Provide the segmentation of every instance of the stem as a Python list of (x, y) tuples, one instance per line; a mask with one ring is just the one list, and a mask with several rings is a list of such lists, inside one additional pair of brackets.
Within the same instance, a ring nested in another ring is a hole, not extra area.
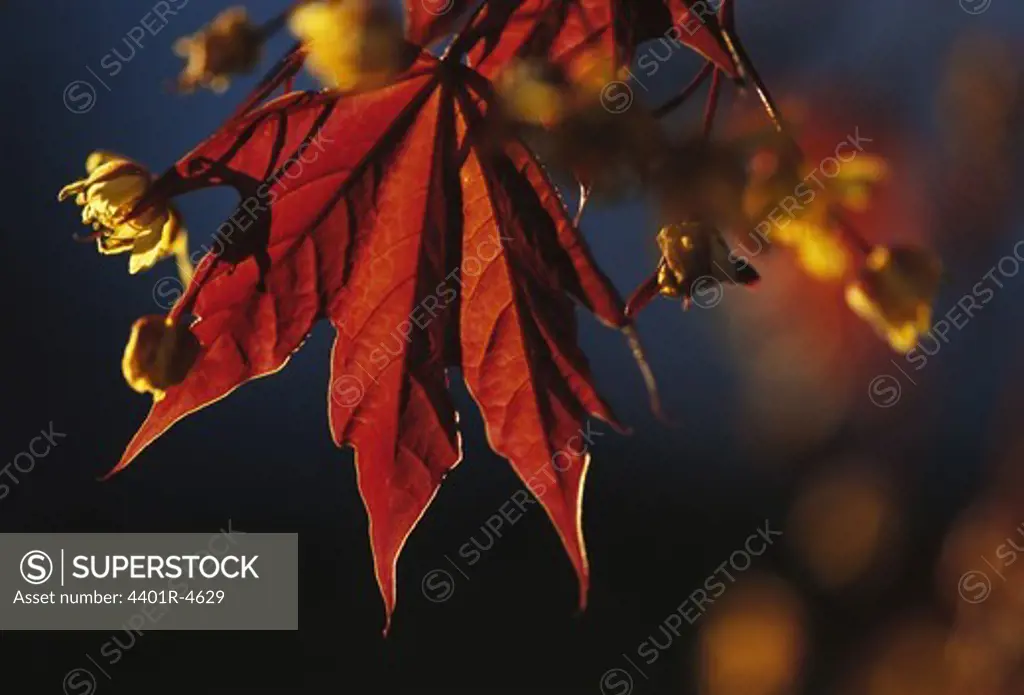
[(766, 112), (773, 124), (780, 133), (785, 132), (778, 108), (741, 43), (724, 26), (721, 31), (722, 37), (743, 78), (747, 79), (753, 86), (759, 97)]
[(483, 10), (487, 7), (488, 3), (486, 0), (482, 0), (477, 7), (468, 17), (463, 25), (452, 39), (442, 54), (440, 60), (443, 62), (451, 56), (457, 61), (461, 60), (464, 50), (460, 45), (464, 40), (467, 31), (472, 27)]
[(98, 239), (103, 236), (105, 230), (99, 229), (101, 230), (95, 230), (86, 234), (73, 233), (72, 238), (74, 242), (81, 243), (90, 243)]
[(735, 6), (733, 0), (723, 0), (719, 13), (719, 21), (721, 37), (740, 73), (741, 78), (748, 79), (753, 85), (770, 119), (780, 133), (784, 131), (780, 112), (770, 93), (755, 68), (744, 47), (735, 35)]
[(292, 12), (299, 3), (295, 2), (287, 9), (259, 27), (258, 26), (257, 32), (263, 42), (271, 37), (286, 26), (289, 18)]
[[(723, 0), (720, 15), (721, 33), (724, 41), (743, 77), (747, 77), (753, 85), (767, 114), (778, 132), (783, 135), (803, 158), (802, 149), (791, 134), (784, 128), (779, 109), (738, 38), (734, 36), (735, 18), (735, 8), (732, 0)], [(840, 212), (833, 212), (832, 217), (837, 227), (850, 246), (866, 255), (870, 253), (873, 247)]]
[(289, 50), (265, 75), (236, 110), (229, 120), (241, 117), (265, 99), (279, 87), (283, 84), (290, 85), (291, 81), (301, 68), (306, 57), (301, 42), (296, 42)]
[(173, 248), (178, 275), (184, 289), (188, 287), (194, 274), (194, 269), (189, 256), (187, 239), (187, 235), (183, 230), (174, 244)]
[(870, 254), (874, 247), (869, 243), (845, 217), (841, 212), (833, 211), (831, 215), (838, 229), (846, 240), (848, 244), (866, 256)]
[(709, 60), (694, 77), (681, 93), (666, 102), (652, 111), (652, 115), (657, 118), (661, 118), (669, 113), (686, 101), (706, 80), (714, 71), (714, 66)]
[(722, 0), (719, 10), (718, 18), (720, 24), (723, 29), (733, 30), (735, 19), (735, 7), (732, 0)]
[(710, 137), (718, 104), (721, 84), (721, 72), (715, 68), (712, 80), (705, 109), (703, 127), (703, 135), (706, 140)]
[(589, 200), (591, 190), (590, 187), (581, 182), (579, 183), (580, 192), (580, 197), (576, 214), (573, 221), (573, 225), (578, 228), (586, 205)]
[(671, 419), (664, 413), (657, 384), (656, 378), (646, 358), (642, 343), (633, 325), (627, 325), (621, 329), (627, 340), (634, 358), (642, 375), (649, 399), (651, 409), (656, 418), (672, 425)]
[(646, 307), (659, 293), (658, 274), (657, 268), (652, 275), (639, 286), (628, 299), (626, 304), (625, 311), (626, 316), (631, 319)]

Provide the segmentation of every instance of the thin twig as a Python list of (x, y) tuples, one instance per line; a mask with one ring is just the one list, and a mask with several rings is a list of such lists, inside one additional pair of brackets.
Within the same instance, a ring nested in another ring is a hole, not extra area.
[[(742, 76), (753, 85), (768, 116), (779, 133), (783, 135), (799, 155), (803, 157), (803, 151), (795, 138), (784, 126), (779, 108), (758, 73), (743, 46), (735, 35), (735, 8), (732, 0), (724, 0), (720, 12), (721, 35)], [(873, 247), (841, 213), (833, 213), (833, 217), (839, 230), (851, 246), (865, 255), (869, 254)]]
[[(463, 25), (454, 36), (445, 49), (440, 58), (442, 62), (448, 59), (453, 50), (464, 40), (464, 36), (469, 29), (473, 26), (477, 18), (489, 3), (485, 0), (481, 0), (476, 8), (467, 18)], [(461, 59), (463, 50), (460, 46), (459, 51), (456, 55), (457, 59)]]
[(705, 108), (703, 126), (703, 135), (705, 139), (709, 138), (711, 134), (719, 100), (721, 81), (721, 70), (715, 69)]
[(301, 68), (304, 61), (304, 50), (301, 42), (296, 42), (288, 51), (275, 65), (271, 67), (256, 86), (236, 109), (228, 121), (233, 120), (243, 116), (265, 99), (276, 89), (283, 84), (290, 86), (291, 81)]
[(637, 288), (627, 300), (625, 308), (625, 313), (628, 318), (632, 320), (641, 311), (658, 295), (659, 291), (658, 275), (660, 267), (658, 268)]
[(779, 109), (767, 88), (760, 77), (741, 43), (734, 37), (730, 31), (723, 27), (721, 32), (723, 40), (744, 80), (752, 84), (766, 112), (773, 124), (780, 133), (785, 132)]
[(635, 361), (642, 375), (649, 399), (651, 409), (656, 418), (668, 424), (675, 424), (666, 414), (663, 409), (657, 384), (656, 378), (647, 360), (643, 346), (634, 326), (630, 324), (621, 329), (626, 337)]
[(173, 250), (175, 259), (176, 269), (178, 273), (180, 281), (184, 289), (188, 287), (194, 274), (194, 268), (188, 250), (187, 237), (181, 235), (174, 245)]
[(573, 221), (573, 225), (578, 228), (586, 205), (589, 200), (590, 192), (591, 191), (590, 187), (581, 182), (579, 183), (580, 195), (577, 211)]
[(293, 10), (301, 3), (293, 3), (290, 7), (262, 25), (257, 30), (263, 42), (271, 37), (286, 26), (289, 18)]
[(652, 115), (657, 118), (661, 118), (669, 113), (686, 101), (706, 80), (711, 75), (714, 70), (714, 65), (708, 60), (704, 65), (680, 94), (664, 103), (652, 111)]
[(843, 214), (837, 211), (832, 211), (831, 216), (838, 229), (849, 243), (853, 247), (861, 252), (866, 256), (870, 254), (873, 249), (873, 245), (864, 238), (853, 225)]

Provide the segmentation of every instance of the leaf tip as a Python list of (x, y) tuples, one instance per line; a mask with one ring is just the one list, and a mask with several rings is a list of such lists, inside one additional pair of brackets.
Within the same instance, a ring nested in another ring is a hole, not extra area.
[(126, 467), (130, 461), (122, 460), (106, 473), (101, 476), (97, 479), (100, 482), (106, 482)]
[(584, 613), (588, 606), (588, 601), (589, 581), (588, 577), (581, 575), (580, 580), (579, 590), (578, 609), (579, 613)]

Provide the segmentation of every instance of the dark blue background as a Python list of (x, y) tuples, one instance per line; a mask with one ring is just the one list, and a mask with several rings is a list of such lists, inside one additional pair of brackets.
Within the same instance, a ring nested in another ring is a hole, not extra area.
[[(399, 567), (399, 600), (391, 637), (381, 639), (382, 614), (349, 454), (331, 446), (324, 409), (330, 332), (322, 325), (282, 374), (251, 385), (177, 426), (122, 475), (100, 484), (149, 407), (148, 400), (126, 389), (118, 368), (129, 326), (136, 317), (156, 311), (151, 290), (170, 265), (130, 278), (123, 258), (103, 258), (69, 238), (81, 229), (74, 206), (56, 204), (57, 189), (82, 175), (85, 156), (98, 147), (128, 154), (159, 171), (217, 127), (255, 78), (239, 80), (227, 95), (174, 96), (162, 84), (180, 69), (170, 43), (203, 24), (224, 5), (191, 0), (112, 77), (100, 62), (115, 48), (127, 56), (126, 36), (153, 4), (118, 0), (85, 3), (8, 0), (0, 10), (0, 38), (6, 48), (2, 84), (3, 146), (0, 230), (5, 357), (2, 462), (50, 422), (68, 437), (0, 502), (2, 531), (201, 531), (231, 525), (244, 531), (296, 531), (302, 534), (301, 631), (297, 634), (145, 634), (99, 684), (99, 692), (291, 693), (367, 687), (376, 690), (480, 690), (492, 692), (598, 692), (598, 678), (643, 637), (764, 518), (781, 518), (792, 490), (792, 476), (771, 474), (737, 446), (735, 354), (724, 349), (719, 325), (744, 294), (731, 292), (717, 312), (680, 314), (677, 306), (658, 302), (639, 323), (670, 408), (683, 425), (667, 429), (649, 416), (641, 382), (621, 337), (585, 319), (581, 334), (601, 389), (636, 433), (628, 438), (609, 433), (597, 441), (586, 496), (585, 523), (594, 574), (589, 611), (575, 616), (575, 579), (545, 518), (533, 511), (475, 566), (447, 603), (432, 604), (419, 592), (422, 576), (445, 562), (519, 486), (507, 466), (485, 448), (478, 416), (461, 397), (466, 461), (448, 480), (409, 543)], [(868, 84), (889, 115), (920, 130), (924, 142), (935, 135), (934, 99), (946, 53), (955, 35), (987, 29), (1019, 43), (1024, 35), (1024, 8), (1015, 0), (994, 0), (986, 13), (970, 16), (953, 0), (739, 3), (740, 32), (769, 86)], [(915, 472), (905, 479), (917, 543), (892, 589), (866, 604), (815, 603), (823, 656), (810, 674), (813, 684), (866, 626), (922, 584), (944, 524), (982, 479), (996, 409), (1022, 345), (1019, 277), (929, 369), (923, 397), (894, 410), (877, 441), (898, 437), (909, 421), (919, 425), (901, 452)], [(583, 226), (599, 260), (624, 294), (640, 282), (653, 264), (652, 218), (638, 201), (590, 209)], [(1, 671), (32, 692), (57, 692), (64, 674), (97, 654), (108, 633), (7, 634), (0, 636)], [(956, 258), (961, 272), (942, 296), (952, 302), (1024, 233), (1020, 215), (1008, 228), (977, 234), (975, 262)], [(685, 635), (636, 692), (687, 691), (693, 635)], [(202, 241), (234, 206), (230, 192), (196, 193), (181, 203), (195, 240)], [(648, 86), (666, 96), (693, 71), (696, 60), (681, 54)], [(97, 102), (86, 114), (68, 111), (61, 94), (75, 79), (92, 82)], [(257, 21), (272, 18), (282, 3), (263, 0), (247, 3)], [(764, 565), (795, 574), (782, 550)], [(278, 36), (267, 52), (274, 57), (290, 40)], [(925, 423), (913, 409), (931, 403)]]

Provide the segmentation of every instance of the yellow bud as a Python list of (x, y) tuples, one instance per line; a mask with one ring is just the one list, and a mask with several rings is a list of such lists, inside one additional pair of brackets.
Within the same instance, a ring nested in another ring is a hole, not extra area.
[(139, 319), (133, 324), (122, 362), (122, 372), (130, 387), (138, 393), (151, 393), (157, 402), (163, 398), (167, 389), (182, 382), (197, 359), (201, 346), (187, 326), (158, 315), (149, 315)]

